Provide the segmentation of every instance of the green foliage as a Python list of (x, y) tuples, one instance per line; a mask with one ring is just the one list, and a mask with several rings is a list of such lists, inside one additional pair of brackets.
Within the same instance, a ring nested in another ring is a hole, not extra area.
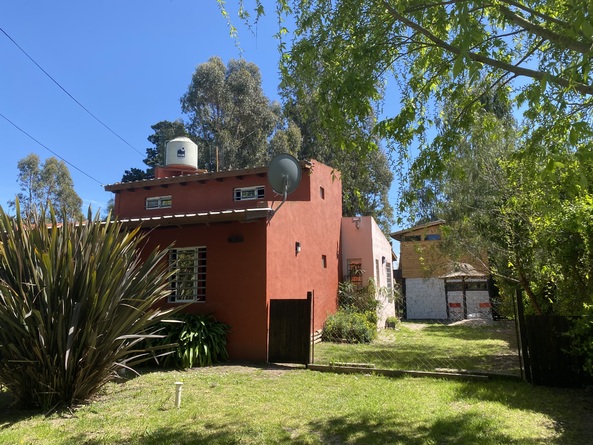
[[(69, 171), (65, 163), (52, 156), (42, 163), (36, 154), (31, 154), (19, 161), (17, 166), (19, 171), (18, 180), (21, 191), (17, 196), (20, 206), (21, 215), (32, 222), (34, 209), (45, 209), (45, 216), (49, 216), (49, 206), (53, 207), (58, 218), (65, 218), (69, 220), (78, 219), (81, 215), (82, 200), (75, 191)], [(10, 201), (9, 204), (12, 208), (16, 208), (16, 201)]]
[(322, 334), (322, 340), (326, 341), (356, 343), (367, 343), (376, 338), (378, 317), (377, 312), (379, 302), (376, 297), (376, 286), (371, 278), (367, 286), (359, 287), (349, 282), (343, 282), (339, 283), (338, 295), (338, 303), (339, 309), (337, 313), (329, 316), (326, 320)]
[(400, 325), (401, 322), (399, 318), (395, 316), (388, 316), (385, 321), (386, 325), (385, 327), (387, 328), (391, 328), (393, 329)]
[(593, 376), (593, 305), (586, 305), (586, 315), (577, 319), (569, 334), (572, 341), (572, 347), (571, 352), (582, 359), (584, 366), (584, 370), (588, 375)]
[(206, 162), (205, 166), (209, 171), (228, 170), (260, 166), (264, 164), (267, 157), (268, 140), (281, 121), (279, 104), (270, 102), (263, 92), (260, 71), (257, 66), (242, 59), (231, 59), (226, 66), (220, 57), (212, 57), (208, 61), (197, 66), (187, 90), (181, 99), (182, 111), (188, 116), (187, 131), (197, 139), (198, 144), (203, 150), (201, 157)]
[[(297, 99), (293, 88), (283, 85), (281, 92), (284, 98), (284, 112), (288, 119), (300, 129), (302, 140), (298, 151), (295, 155), (300, 159), (316, 159), (334, 168), (340, 172), (343, 194), (342, 204), (343, 216), (351, 216), (368, 215), (374, 218), (387, 236), (390, 232), (393, 221), (393, 209), (389, 200), (389, 192), (393, 179), (387, 156), (381, 148), (378, 138), (373, 135), (374, 119), (368, 119), (358, 132), (354, 126), (348, 135), (350, 141), (355, 141), (356, 149), (344, 150), (341, 142), (334, 140), (332, 133), (322, 127), (323, 118), (318, 115), (322, 107), (318, 102), (324, 100), (316, 94), (317, 89), (315, 84), (305, 85), (301, 82), (298, 87), (308, 90), (307, 94)], [(316, 82), (313, 77), (310, 82)]]
[(13, 218), (0, 209), (0, 381), (22, 404), (50, 409), (78, 404), (89, 399), (121, 369), (125, 369), (142, 359), (143, 351), (138, 349), (138, 342), (154, 333), (151, 327), (172, 312), (159, 309), (158, 304), (168, 293), (169, 272), (162, 266), (166, 252), (153, 251), (141, 261), (138, 254), (144, 240), (137, 230), (126, 231), (109, 217), (103, 222), (89, 213), (87, 221), (60, 223), (50, 206), (48, 219), (44, 214), (32, 213), (33, 225), (23, 219), (17, 202), (17, 216)]
[[(419, 0), (409, 0), (395, 3), (382, 0), (356, 0), (293, 2), (277, 1), (280, 16), (290, 16), (295, 24), (294, 37), (290, 48), (282, 56), (282, 82), (295, 89), (298, 98), (306, 97), (311, 81), (317, 86), (316, 92), (322, 99), (321, 125), (346, 142), (353, 125), (361, 125), (385, 99), (385, 85), (398, 88), (393, 97), (401, 103), (396, 115), (387, 115), (379, 122), (380, 135), (390, 141), (394, 149), (419, 145), (422, 151), (427, 145), (426, 133), (442, 116), (440, 107), (445, 99), (460, 103), (460, 113), (450, 117), (456, 121), (458, 127), (465, 128), (473, 122), (473, 106), (487, 90), (506, 98), (513, 95), (534, 125), (529, 129), (534, 139), (553, 128), (566, 130), (574, 143), (590, 134), (592, 121), (590, 110), (593, 106), (591, 17), (593, 9), (587, 0), (500, 1), (426, 2)], [(467, 90), (482, 84), (485, 89), (468, 98)]]
[(373, 279), (369, 279), (368, 285), (360, 287), (348, 281), (339, 283), (338, 292), (338, 302), (339, 308), (344, 310), (363, 313), (370, 312), (376, 313), (379, 305), (379, 301), (376, 297), (377, 289)]
[(226, 349), (226, 336), (230, 328), (229, 326), (217, 321), (210, 315), (183, 314), (175, 317), (174, 322), (168, 320), (160, 324), (160, 334), (165, 336), (161, 339), (149, 339), (147, 342), (154, 347), (176, 344), (174, 351), (157, 360), (161, 367), (173, 367), (185, 369), (195, 367), (203, 367), (228, 360), (228, 353)]
[(138, 180), (150, 179), (154, 177), (154, 167), (159, 166), (164, 166), (166, 158), (166, 146), (167, 142), (178, 137), (188, 137), (187, 131), (182, 120), (177, 120), (172, 122), (168, 121), (163, 121), (151, 126), (153, 134), (147, 137), (148, 141), (152, 143), (153, 147), (145, 149), (147, 156), (143, 161), (148, 167), (145, 171), (137, 168), (133, 168), (126, 170), (122, 178), (122, 182), (126, 182)]
[(327, 317), (322, 334), (322, 341), (354, 343), (368, 343), (375, 339), (377, 335), (376, 323), (369, 321), (367, 314), (363, 313), (345, 310), (339, 310), (338, 312)]

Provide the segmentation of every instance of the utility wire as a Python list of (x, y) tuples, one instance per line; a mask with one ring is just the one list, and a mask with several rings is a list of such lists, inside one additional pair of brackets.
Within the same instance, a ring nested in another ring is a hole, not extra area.
[(114, 135), (139, 154), (143, 156), (146, 155), (140, 151), (133, 146), (90, 111), (83, 105), (74, 97), (44, 69), (11, 37), (0, 27), (0, 31), (28, 58), (50, 79), (66, 94), (78, 105), (98, 122), (108, 130)]
[(23, 129), (21, 128), (1, 113), (0, 112), (0, 116), (13, 126), (31, 139), (54, 155), (67, 164), (73, 168), (97, 183), (102, 186), (105, 183), (103, 183), (84, 171), (73, 164), (39, 141)]

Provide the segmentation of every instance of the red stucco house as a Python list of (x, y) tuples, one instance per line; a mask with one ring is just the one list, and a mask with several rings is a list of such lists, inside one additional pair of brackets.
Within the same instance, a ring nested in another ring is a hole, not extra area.
[(269, 349), (270, 303), (274, 300), (305, 300), (312, 294), (312, 313), (311, 332), (322, 328), (327, 315), (336, 311), (336, 299), (340, 270), (341, 181), (333, 169), (316, 161), (301, 162), (302, 179), (300, 184), (278, 211), (274, 213), (282, 199), (268, 184), (266, 167), (214, 173), (201, 172), (184, 164), (175, 165), (168, 161), (168, 167), (157, 168), (154, 179), (112, 184), (104, 187), (115, 194), (114, 214), (126, 227), (140, 226), (148, 231), (146, 252), (156, 247), (169, 248), (169, 264), (180, 271), (171, 280), (172, 293), (166, 305), (189, 303), (188, 312), (214, 315), (216, 319), (229, 325), (228, 350), (231, 359), (267, 361)]

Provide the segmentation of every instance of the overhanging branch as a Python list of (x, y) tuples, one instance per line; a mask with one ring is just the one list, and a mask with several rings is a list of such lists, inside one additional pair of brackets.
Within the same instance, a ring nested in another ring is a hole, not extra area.
[(381, 3), (394, 19), (426, 37), (436, 45), (457, 56), (465, 55), (470, 59), (485, 64), (489, 66), (509, 72), (519, 76), (529, 77), (538, 80), (542, 80), (546, 78), (548, 82), (553, 83), (565, 88), (571, 88), (583, 95), (593, 95), (593, 85), (584, 84), (579, 82), (575, 82), (564, 78), (540, 71), (521, 67), (469, 51), (464, 51), (460, 48), (445, 41), (439, 38), (425, 28), (403, 16), (385, 0)]

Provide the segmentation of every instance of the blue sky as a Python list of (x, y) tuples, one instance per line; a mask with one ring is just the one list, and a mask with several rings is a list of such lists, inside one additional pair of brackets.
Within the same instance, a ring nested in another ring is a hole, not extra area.
[[(54, 2), (21, 0), (13, 2), (3, 2), (0, 27), (73, 97), (128, 143), (130, 147), (89, 115), (36, 66), (7, 36), (0, 32), (0, 113), (68, 162), (76, 191), (84, 201), (84, 210), (90, 205), (95, 211), (106, 206), (111, 194), (103, 190), (103, 185), (119, 181), (124, 171), (132, 167), (144, 168), (145, 149), (151, 145), (146, 139), (152, 132), (150, 126), (160, 121), (182, 118), (179, 99), (186, 90), (196, 66), (214, 56), (220, 56), (224, 61), (241, 56), (215, 0), (144, 0), (87, 2), (70, 0)], [(277, 43), (273, 37), (279, 26), (271, 10), (258, 26), (256, 35), (239, 25), (239, 39), (245, 60), (258, 64), (261, 71), (264, 91), (271, 100), (278, 99)], [(19, 190), (17, 182), (17, 162), (32, 152), (44, 159), (55, 155), (0, 117), (0, 139), (2, 158), (0, 165), (0, 203), (4, 208)]]

